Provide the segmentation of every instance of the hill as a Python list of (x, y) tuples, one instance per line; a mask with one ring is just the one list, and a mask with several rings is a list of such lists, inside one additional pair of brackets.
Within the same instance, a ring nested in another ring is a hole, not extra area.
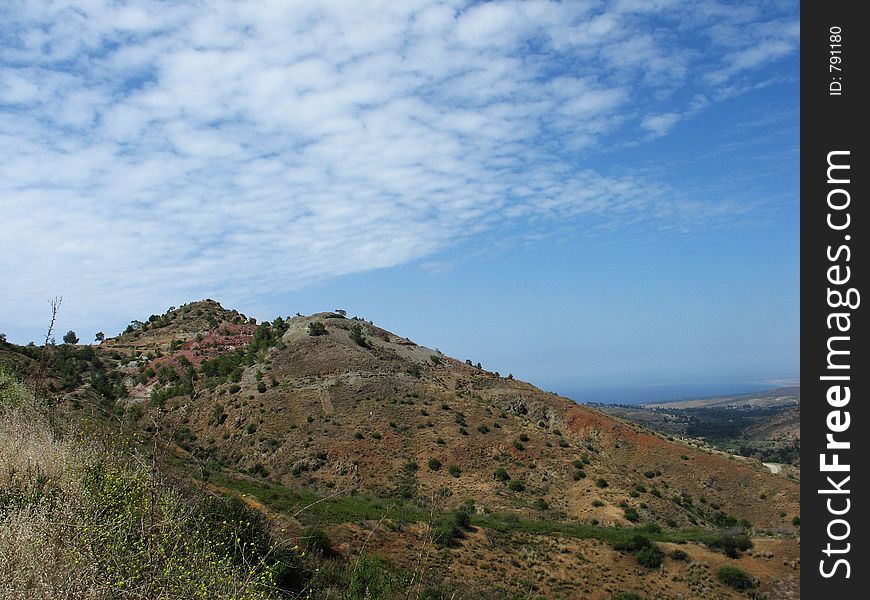
[[(800, 387), (774, 388), (764, 392), (727, 397), (704, 398), (663, 403), (654, 403), (637, 406), (613, 405), (596, 405), (600, 410), (663, 433), (694, 438), (726, 451), (764, 462), (800, 466)], [(799, 475), (799, 469), (782, 469), (775, 470), (786, 476)]]
[[(761, 592), (797, 594), (799, 485), (725, 453), (684, 443), (467, 362), (454, 359), (368, 322), (336, 312), (281, 317), (260, 324), (213, 301), (202, 300), (132, 323), (126, 332), (95, 347), (20, 348), (4, 343), (0, 359), (23, 373), (49, 365), (41, 381), (58, 402), (102, 420), (140, 440), (139, 451), (158, 456), (163, 469), (205, 491), (241, 499), (289, 536), (302, 536), (303, 528), (316, 526), (328, 534), (336, 559), (354, 560), (363, 550), (381, 556), (395, 573), (404, 573), (418, 594), (426, 586), (453, 590), (468, 597), (612, 598), (621, 591), (668, 597), (739, 597), (739, 593), (716, 581), (715, 570), (725, 562), (737, 564), (758, 579)], [(681, 548), (689, 559), (660, 557), (644, 565), (641, 555), (657, 553), (629, 543), (637, 536), (664, 552)], [(750, 534), (755, 548), (741, 553), (735, 545), (746, 548), (738, 529)]]

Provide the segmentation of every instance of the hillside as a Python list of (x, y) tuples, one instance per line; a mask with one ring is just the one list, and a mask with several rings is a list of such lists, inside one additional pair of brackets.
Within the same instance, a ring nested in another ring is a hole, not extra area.
[[(599, 409), (607, 413), (669, 435), (676, 435), (694, 438), (726, 451), (770, 463), (779, 463), (800, 467), (800, 387), (777, 388), (763, 392), (726, 397), (706, 398), (640, 405), (596, 405)], [(799, 475), (799, 469), (777, 469), (784, 475)]]
[[(454, 359), (361, 319), (334, 312), (282, 318), (262, 325), (211, 300), (188, 304), (130, 326), (126, 332), (95, 347), (55, 347), (42, 351), (3, 345), (0, 360), (31, 374), (41, 364), (51, 365), (44, 384), (65, 404), (115, 423), (142, 440), (142, 448), (156, 447), (167, 470), (211, 492), (239, 497), (290, 534), (299, 535), (303, 527), (317, 525), (328, 533), (336, 554), (349, 559), (365, 549), (383, 557), (393, 570), (412, 573), (417, 584), (455, 586), (468, 597), (481, 598), (532, 594), (547, 598), (611, 598), (621, 591), (639, 592), (642, 597), (741, 597), (739, 593), (716, 580), (715, 570), (725, 562), (739, 565), (757, 579), (762, 592), (798, 598), (797, 583), (799, 485), (723, 453), (681, 442), (464, 361)], [(691, 560), (666, 558), (655, 570), (639, 564), (640, 549), (625, 545), (638, 531), (664, 551), (682, 548)], [(724, 556), (721, 530), (742, 526), (753, 537), (754, 549)], [(458, 513), (466, 520), (444, 534), (445, 518)]]

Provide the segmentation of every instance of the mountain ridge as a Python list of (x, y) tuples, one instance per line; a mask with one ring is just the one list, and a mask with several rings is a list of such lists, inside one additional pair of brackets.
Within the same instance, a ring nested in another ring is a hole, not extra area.
[[(442, 506), (471, 506), (479, 522), (491, 522), (495, 515), (511, 515), (522, 523), (551, 523), (549, 531), (575, 531), (577, 527), (650, 527), (657, 531), (713, 532), (724, 527), (751, 526), (762, 544), (773, 544), (793, 561), (797, 550), (790, 541), (800, 530), (790, 522), (799, 512), (799, 484), (772, 476), (749, 461), (668, 438), (517, 380), (444, 355), (357, 317), (349, 318), (337, 311), (282, 317), (263, 324), (210, 300), (191, 303), (131, 324), (127, 331), (91, 349), (104, 368), (100, 376), (91, 365), (79, 373), (80, 384), (61, 388), (62, 379), (51, 379), (60, 397), (72, 403), (90, 400), (106, 406), (133, 429), (166, 441), (178, 467), (221, 490), (237, 493), (287, 522), (299, 522), (295, 507), (311, 494), (312, 503), (328, 498), (371, 498), (370, 505), (404, 506), (408, 514), (421, 514), (428, 499), (437, 498)], [(346, 521), (330, 531), (350, 552), (362, 532)], [(399, 564), (411, 565), (410, 557), (396, 550), (399, 534), (379, 540), (375, 545)], [(637, 583), (652, 593), (665, 581), (654, 578)], [(614, 559), (596, 546), (596, 564)], [(64, 344), (49, 351), (56, 355), (77, 351)], [(420, 536), (419, 521), (408, 525), (409, 536)], [(595, 580), (610, 581), (607, 571), (594, 571)], [(467, 546), (478, 548), (479, 539), (471, 535)], [(492, 573), (476, 572), (476, 577), (490, 581)], [(101, 377), (114, 382), (110, 388), (100, 384)], [(451, 551), (467, 557), (465, 547)], [(335, 515), (316, 513), (329, 522)], [(280, 507), (293, 505), (290, 516)], [(117, 396), (110, 404), (106, 392)]]

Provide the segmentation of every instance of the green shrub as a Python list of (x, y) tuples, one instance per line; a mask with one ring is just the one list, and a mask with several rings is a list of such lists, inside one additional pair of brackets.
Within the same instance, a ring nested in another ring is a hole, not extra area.
[(522, 481), (514, 479), (508, 483), (508, 488), (512, 491), (517, 492), (521, 492), (525, 489), (525, 485)]
[(257, 389), (259, 394), (265, 393), (267, 389), (266, 383), (261, 381), (262, 382), (258, 383)]
[(688, 561), (689, 558), (687, 553), (680, 549), (674, 549), (669, 553), (669, 557), (674, 560), (679, 561)]
[(525, 449), (524, 445), (520, 441), (515, 439), (516, 440), (513, 440), (512, 444), (516, 449), (521, 451)]
[(586, 474), (584, 470), (580, 469), (576, 469), (573, 474), (573, 478), (575, 481), (580, 480), (586, 478)]
[(437, 458), (433, 457), (428, 460), (427, 464), (428, 468), (432, 471), (437, 471), (441, 469), (442, 463)]
[(506, 470), (502, 467), (498, 467), (494, 473), (494, 479), (501, 481), (509, 481), (510, 477)]
[(318, 321), (316, 321), (308, 324), (308, 334), (311, 336), (318, 336), (327, 334), (326, 328), (324, 324)]
[(800, 516), (794, 516), (792, 520), (792, 524), (795, 526), (799, 526), (800, 524)]
[(319, 527), (309, 527), (303, 531), (304, 548), (307, 552), (322, 555), (329, 555), (332, 551), (332, 543), (327, 533)]
[(624, 509), (624, 518), (631, 522), (637, 522), (640, 518), (640, 516), (635, 508), (629, 507)]
[(520, 434), (519, 439), (520, 441), (524, 442), (528, 442), (529, 440), (529, 438), (527, 434), (523, 433), (524, 434)]
[(450, 475), (456, 478), (460, 477), (461, 473), (461, 471), (460, 467), (454, 464), (452, 464), (448, 466), (447, 470)]
[(642, 596), (634, 592), (629, 592), (621, 591), (615, 593), (611, 596), (611, 600), (643, 600)]
[(444, 515), (440, 518), (435, 528), (434, 539), (437, 544), (443, 547), (454, 545), (455, 541), (464, 537), (464, 530), (470, 527), (470, 516), (465, 509), (460, 509)]
[(661, 565), (663, 557), (662, 551), (656, 545), (650, 545), (642, 548), (635, 553), (635, 560), (642, 566), (652, 569), (657, 568)]
[(535, 500), (534, 504), (534, 508), (541, 511), (546, 510), (550, 507), (547, 501), (543, 498), (539, 498)]
[(380, 599), (390, 598), (399, 585), (386, 567), (381, 559), (375, 555), (363, 554), (355, 564), (351, 574), (345, 597), (348, 600)]
[(753, 544), (750, 538), (744, 533), (723, 532), (718, 535), (708, 544), (713, 547), (722, 550), (729, 558), (739, 558), (740, 551), (744, 551), (752, 548)]
[(609, 484), (606, 479), (602, 478), (598, 478), (596, 481), (596, 486), (600, 488), (605, 488), (609, 486)]
[(651, 545), (651, 541), (646, 535), (640, 534), (636, 534), (627, 540), (618, 540), (612, 543), (613, 550), (614, 549), (621, 552), (629, 552), (634, 553), (641, 549)]
[(477, 428), (477, 430), (481, 433), (485, 434), (489, 432), (490, 430), (488, 426), (484, 424), (480, 424)]
[(241, 386), (237, 384), (233, 384), (229, 386), (228, 390), (230, 394), (234, 394), (239, 392), (241, 390)]
[(717, 571), (717, 579), (722, 583), (737, 590), (747, 590), (755, 587), (755, 582), (751, 576), (743, 570), (732, 565), (724, 565)]

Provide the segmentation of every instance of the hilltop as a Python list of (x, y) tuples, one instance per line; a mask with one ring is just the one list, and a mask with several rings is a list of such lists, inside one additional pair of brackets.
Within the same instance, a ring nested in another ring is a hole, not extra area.
[[(23, 373), (50, 366), (40, 377), (57, 400), (141, 436), (143, 448), (159, 447), (165, 468), (209, 492), (238, 497), (292, 534), (315, 524), (327, 533), (338, 556), (354, 557), (362, 547), (383, 557), (393, 569), (411, 571), (433, 584), (460, 585), (470, 597), (506, 597), (533, 592), (545, 598), (610, 598), (620, 591), (667, 597), (739, 597), (739, 593), (717, 581), (714, 572), (722, 564), (735, 563), (757, 578), (762, 592), (797, 593), (799, 483), (767, 473), (757, 463), (657, 433), (464, 360), (453, 358), (343, 311), (281, 317), (263, 324), (209, 300), (191, 303), (131, 324), (125, 332), (96, 346), (35, 349), (3, 344), (0, 360)], [(626, 540), (640, 532), (664, 551), (682, 549), (690, 560), (666, 558), (655, 570), (639, 564)], [(723, 555), (722, 530), (745, 531), (754, 539), (754, 549)], [(436, 533), (444, 517), (459, 512), (467, 519), (445, 537)]]

